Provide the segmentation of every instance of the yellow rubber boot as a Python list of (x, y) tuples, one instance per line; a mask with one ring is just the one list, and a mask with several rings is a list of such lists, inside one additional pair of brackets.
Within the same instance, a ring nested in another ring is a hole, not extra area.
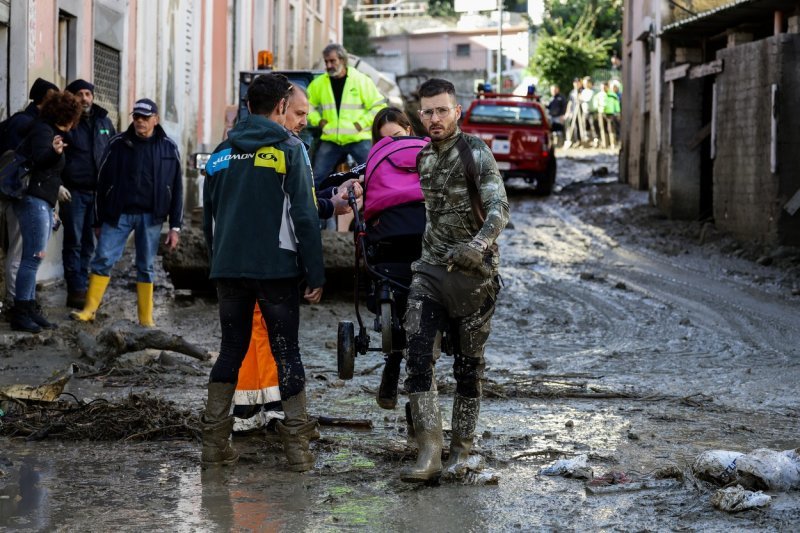
[(70, 315), (72, 319), (85, 322), (94, 320), (96, 312), (99, 307), (110, 280), (110, 276), (103, 276), (95, 274), (90, 274), (85, 307), (80, 311), (72, 311)]
[(138, 312), (138, 317), (140, 325), (147, 327), (154, 327), (155, 325), (153, 319), (153, 291), (154, 287), (153, 283), (143, 282), (137, 282), (137, 290), (138, 300), (137, 304)]

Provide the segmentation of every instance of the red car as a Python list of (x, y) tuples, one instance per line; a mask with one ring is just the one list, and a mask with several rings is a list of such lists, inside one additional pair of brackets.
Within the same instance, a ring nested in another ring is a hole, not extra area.
[(461, 128), (463, 132), (479, 137), (489, 146), (497, 162), (498, 167), (504, 178), (521, 177), (527, 182), (535, 185), (535, 189), (538, 194), (547, 195), (551, 193), (556, 176), (556, 162), (550, 126), (544, 109), (535, 96), (522, 96), (487, 92), (478, 94), (478, 98), (472, 102), (462, 118)]

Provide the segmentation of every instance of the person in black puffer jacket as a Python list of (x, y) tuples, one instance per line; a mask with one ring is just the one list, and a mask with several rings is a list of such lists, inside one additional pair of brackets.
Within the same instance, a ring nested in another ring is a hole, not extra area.
[(10, 322), (12, 329), (37, 333), (43, 328), (53, 328), (57, 326), (48, 321), (35, 306), (36, 275), (43, 258), (54, 222), (54, 211), (61, 185), (61, 172), (64, 166), (64, 149), (69, 143), (69, 131), (80, 118), (81, 106), (77, 98), (69, 92), (58, 92), (47, 97), (40, 111), (40, 116), (32, 126), (27, 136), (19, 148), (20, 152), (28, 156), (32, 164), (29, 185), (26, 194), (13, 205), (18, 220), (22, 236), (22, 258), (17, 276), (14, 309)]

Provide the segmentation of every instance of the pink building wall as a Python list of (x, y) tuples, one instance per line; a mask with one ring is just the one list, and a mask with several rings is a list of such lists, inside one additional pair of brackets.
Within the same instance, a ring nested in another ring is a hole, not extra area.
[[(496, 52), (498, 44), (497, 30), (492, 28), (477, 30), (455, 30), (423, 32), (374, 38), (371, 40), (378, 48), (379, 53), (399, 53), (406, 58), (408, 70), (423, 69), (448, 70), (487, 70), (493, 72), (496, 68)], [(513, 27), (505, 29), (503, 37), (503, 55), (514, 62), (513, 68), (521, 68), (527, 66), (529, 55), (529, 35), (527, 27)], [(469, 45), (469, 56), (463, 56), (457, 54), (458, 45)]]

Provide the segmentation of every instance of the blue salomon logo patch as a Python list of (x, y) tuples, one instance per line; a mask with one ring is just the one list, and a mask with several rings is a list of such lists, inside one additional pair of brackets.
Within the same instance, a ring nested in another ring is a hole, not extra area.
[(212, 175), (218, 171), (229, 167), (231, 149), (229, 148), (213, 154), (207, 163), (205, 168), (207, 175)]

